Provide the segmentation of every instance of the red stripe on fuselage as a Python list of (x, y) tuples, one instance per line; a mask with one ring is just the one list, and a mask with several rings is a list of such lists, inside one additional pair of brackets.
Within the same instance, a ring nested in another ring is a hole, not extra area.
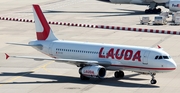
[(39, 6), (40, 5), (33, 5), (33, 6), (40, 21), (42, 25), (44, 30), (42, 31), (44, 32), (36, 32), (37, 38), (39, 40), (46, 40), (50, 32), (50, 27), (47, 22)]
[(156, 70), (175, 70), (177, 68), (155, 68), (143, 67), (133, 66), (121, 65), (110, 65), (112, 66), (119, 67), (132, 68), (143, 69)]

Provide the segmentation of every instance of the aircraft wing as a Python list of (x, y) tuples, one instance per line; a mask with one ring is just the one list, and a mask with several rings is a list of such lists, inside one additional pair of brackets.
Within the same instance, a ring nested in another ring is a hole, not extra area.
[(78, 66), (83, 65), (89, 65), (98, 64), (100, 62), (96, 61), (88, 60), (83, 60), (69, 59), (55, 59), (56, 62), (62, 62), (70, 64), (73, 64)]
[(82, 60), (72, 59), (68, 59), (54, 58), (48, 58), (40, 57), (26, 56), (11, 56), (5, 53), (6, 57), (7, 60), (9, 57), (14, 58), (20, 58), (29, 59), (33, 59), (37, 61), (50, 60), (52, 61), (66, 63), (76, 65), (78, 66), (83, 65), (92, 65), (96, 64), (103, 65), (107, 65), (111, 62), (102, 62), (90, 60)]

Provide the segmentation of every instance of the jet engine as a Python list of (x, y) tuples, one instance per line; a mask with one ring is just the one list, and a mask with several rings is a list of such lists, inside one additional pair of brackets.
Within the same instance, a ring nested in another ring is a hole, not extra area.
[(180, 1), (178, 0), (170, 0), (169, 2), (165, 4), (165, 8), (169, 8), (169, 10), (174, 12), (179, 11), (180, 11)]
[(104, 77), (106, 74), (106, 69), (102, 66), (96, 65), (98, 66), (86, 66), (79, 69), (79, 73), (87, 77), (96, 78), (104, 78)]

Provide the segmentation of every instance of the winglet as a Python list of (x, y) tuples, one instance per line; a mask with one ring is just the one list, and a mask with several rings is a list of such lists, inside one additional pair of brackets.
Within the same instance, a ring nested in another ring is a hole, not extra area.
[(6, 58), (7, 60), (10, 56), (6, 53), (5, 52)]

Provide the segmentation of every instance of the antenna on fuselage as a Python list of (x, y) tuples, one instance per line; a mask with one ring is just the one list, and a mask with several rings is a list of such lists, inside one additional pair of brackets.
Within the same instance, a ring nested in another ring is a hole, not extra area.
[(159, 45), (157, 45), (158, 49), (164, 49)]

